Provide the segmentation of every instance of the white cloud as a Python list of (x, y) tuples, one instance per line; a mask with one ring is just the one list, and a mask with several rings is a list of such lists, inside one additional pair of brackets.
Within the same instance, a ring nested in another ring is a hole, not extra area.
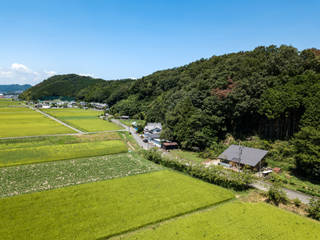
[(56, 72), (54, 71), (49, 71), (45, 70), (37, 72), (20, 63), (12, 63), (10, 67), (4, 68), (0, 68), (0, 84), (36, 84), (43, 80), (56, 74)]
[(78, 73), (78, 75), (83, 76), (95, 77), (92, 75), (94, 74), (90, 74)]

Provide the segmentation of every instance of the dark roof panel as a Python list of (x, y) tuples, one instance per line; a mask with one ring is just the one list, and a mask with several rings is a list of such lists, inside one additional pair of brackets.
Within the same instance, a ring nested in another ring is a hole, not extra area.
[(261, 161), (268, 152), (268, 151), (263, 150), (254, 148), (245, 147), (237, 145), (232, 145), (227, 149), (221, 154), (220, 154), (218, 158), (223, 159), (234, 162), (239, 162), (240, 150), (241, 147), (242, 149), (241, 158), (240, 163), (254, 167)]

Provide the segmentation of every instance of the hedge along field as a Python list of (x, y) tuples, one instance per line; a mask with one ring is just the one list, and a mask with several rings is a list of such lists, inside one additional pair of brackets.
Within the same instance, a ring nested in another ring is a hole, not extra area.
[(144, 174), (127, 177), (57, 189), (43, 192), (22, 195), (0, 199), (0, 239), (96, 239), (135, 229), (145, 225), (218, 203), (234, 197), (233, 193), (227, 190), (172, 171), (160, 171)]
[(74, 131), (60, 124), (55, 121), (48, 118), (39, 113), (28, 108), (6, 107), (0, 109), (0, 137), (16, 137), (27, 136), (46, 135), (55, 134), (70, 133), (74, 133)]
[(226, 203), (210, 210), (196, 213), (185, 217), (180, 218), (131, 234), (121, 238), (123, 240), (156, 240), (169, 239), (190, 240), (199, 239), (208, 240), (215, 239), (232, 240), (236, 239), (241, 240), (320, 240), (320, 223), (310, 219), (294, 214), (264, 203), (254, 203), (232, 202)]
[(158, 165), (146, 160), (136, 153), (132, 152), (130, 153), (126, 153), (111, 155), (87, 158), (40, 163), (0, 168), (0, 197), (7, 197), (22, 194), (59, 188), (74, 185), (105, 180), (161, 170), (163, 168)]
[(58, 160), (71, 159), (94, 156), (100, 156), (110, 154), (120, 153), (128, 151), (126, 144), (120, 140), (108, 140), (110, 141), (89, 142), (81, 143), (61, 144), (33, 147), (20, 148), (12, 149), (0, 150), (0, 167), (34, 163), (41, 162), (55, 161)]
[(102, 131), (119, 130), (123, 128), (113, 123), (99, 118), (99, 115), (103, 113), (103, 111), (92, 110), (88, 109), (87, 110), (81, 109), (70, 109), (47, 109), (43, 111), (74, 127), (79, 129), (83, 131), (91, 132)]

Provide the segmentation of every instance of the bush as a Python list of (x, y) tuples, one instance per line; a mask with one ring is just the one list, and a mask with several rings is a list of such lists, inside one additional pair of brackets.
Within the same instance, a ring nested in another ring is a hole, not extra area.
[(144, 154), (145, 158), (149, 160), (162, 165), (169, 168), (183, 172), (195, 177), (211, 183), (236, 190), (244, 190), (248, 189), (250, 184), (253, 180), (253, 177), (249, 174), (245, 172), (238, 173), (231, 170), (225, 169), (220, 166), (213, 166), (207, 167), (200, 163), (189, 162), (185, 160), (177, 159), (171, 159), (163, 157), (161, 155), (156, 149), (148, 150), (149, 151), (144, 150)]
[(297, 198), (296, 197), (293, 201), (293, 202), (296, 207), (300, 207), (301, 205), (301, 201)]
[(278, 206), (281, 203), (286, 204), (288, 201), (286, 194), (280, 187), (280, 185), (276, 183), (274, 183), (269, 189), (267, 193), (267, 201), (272, 203)]
[(309, 207), (307, 208), (308, 216), (312, 218), (320, 221), (320, 199), (313, 198), (310, 200)]

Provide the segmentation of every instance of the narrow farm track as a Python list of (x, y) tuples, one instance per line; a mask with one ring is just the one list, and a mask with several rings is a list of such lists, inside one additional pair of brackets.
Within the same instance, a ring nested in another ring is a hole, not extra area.
[[(282, 188), (282, 189), (290, 200), (299, 199), (302, 203), (307, 204), (309, 203), (312, 197), (309, 195), (299, 192), (285, 188)], [(257, 181), (250, 185), (253, 187), (259, 190), (267, 192), (272, 184), (261, 181)]]
[(67, 127), (81, 134), (85, 133), (84, 132), (74, 127), (73, 127), (66, 123), (46, 113), (41, 111), (41, 110), (34, 108), (30, 106), (31, 109), (42, 114), (47, 117)]

